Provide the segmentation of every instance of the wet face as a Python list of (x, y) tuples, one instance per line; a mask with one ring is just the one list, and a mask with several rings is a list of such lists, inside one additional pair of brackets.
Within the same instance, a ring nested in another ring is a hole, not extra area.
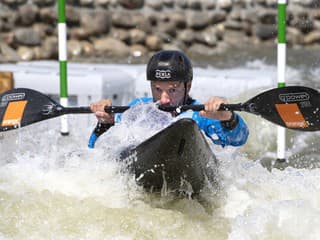
[[(151, 84), (151, 88), (153, 97), (155, 101), (159, 101), (159, 104), (162, 105), (178, 106), (183, 104), (184, 99), (185, 95), (185, 88), (184, 83), (182, 83), (178, 81), (170, 81), (166, 82), (162, 81), (152, 81)], [(187, 93), (188, 95), (191, 86), (191, 82), (187, 84)]]

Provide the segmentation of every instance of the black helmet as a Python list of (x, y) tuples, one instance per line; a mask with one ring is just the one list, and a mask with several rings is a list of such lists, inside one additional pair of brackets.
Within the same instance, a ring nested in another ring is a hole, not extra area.
[(147, 80), (154, 81), (178, 81), (186, 83), (193, 80), (193, 74), (192, 65), (190, 61), (185, 54), (179, 51), (173, 50), (162, 50), (153, 55), (149, 61), (147, 68)]

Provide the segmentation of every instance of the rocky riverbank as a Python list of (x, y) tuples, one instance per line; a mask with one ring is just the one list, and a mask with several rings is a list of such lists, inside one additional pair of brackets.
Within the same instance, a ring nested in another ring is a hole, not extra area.
[[(206, 57), (223, 53), (232, 47), (253, 46), (276, 46), (277, 40), (277, 0), (66, 0), (67, 5), (66, 10), (68, 37), (68, 58), (76, 60), (101, 59), (109, 58), (137, 60), (147, 58), (150, 53), (162, 49), (181, 49), (191, 55)], [(50, 59), (58, 59), (57, 6), (57, 0), (1, 0), (0, 7), (0, 62), (8, 62)], [(289, 47), (320, 47), (320, 0), (290, 0), (287, 9), (287, 42)]]

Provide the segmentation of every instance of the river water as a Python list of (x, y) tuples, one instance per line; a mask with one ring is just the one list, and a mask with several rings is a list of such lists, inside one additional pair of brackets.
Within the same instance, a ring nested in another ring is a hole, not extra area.
[[(232, 240), (295, 239), (320, 239), (320, 233), (320, 161), (319, 132), (309, 132), (287, 131), (287, 163), (276, 163), (276, 126), (256, 116), (240, 112), (250, 128), (250, 136), (246, 145), (240, 148), (212, 146), (213, 150), (220, 161), (219, 189), (207, 189), (199, 197), (192, 199), (184, 197), (146, 193), (136, 185), (132, 175), (122, 171), (116, 159), (120, 149), (129, 143), (142, 141), (161, 127), (161, 121), (151, 128), (146, 126), (145, 121), (139, 121), (130, 127), (122, 125), (101, 137), (95, 149), (87, 149), (87, 141), (96, 120), (90, 115), (73, 115), (69, 117), (70, 135), (64, 138), (59, 132), (59, 119), (53, 119), (35, 124), (24, 128), (0, 134), (0, 239), (164, 239), (228, 239)], [(247, 50), (243, 52), (233, 52), (217, 58), (198, 61), (195, 68), (195, 77), (192, 96), (204, 100), (211, 95), (225, 95), (233, 102), (244, 101), (264, 90), (276, 86), (276, 68), (274, 59), (276, 55), (270, 51), (258, 52)], [(320, 86), (318, 78), (320, 70), (316, 51), (298, 50), (288, 52), (287, 85), (302, 85), (316, 88)], [(146, 67), (139, 65), (135, 66), (122, 64), (115, 67), (125, 69), (130, 67), (140, 69)], [(140, 120), (149, 118), (148, 114), (139, 116)]]

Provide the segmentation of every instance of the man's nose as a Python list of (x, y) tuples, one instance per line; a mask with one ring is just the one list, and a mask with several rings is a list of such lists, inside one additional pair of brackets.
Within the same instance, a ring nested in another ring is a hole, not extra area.
[(168, 92), (162, 91), (160, 98), (160, 104), (166, 104), (170, 103), (170, 98), (168, 94), (166, 93)]

